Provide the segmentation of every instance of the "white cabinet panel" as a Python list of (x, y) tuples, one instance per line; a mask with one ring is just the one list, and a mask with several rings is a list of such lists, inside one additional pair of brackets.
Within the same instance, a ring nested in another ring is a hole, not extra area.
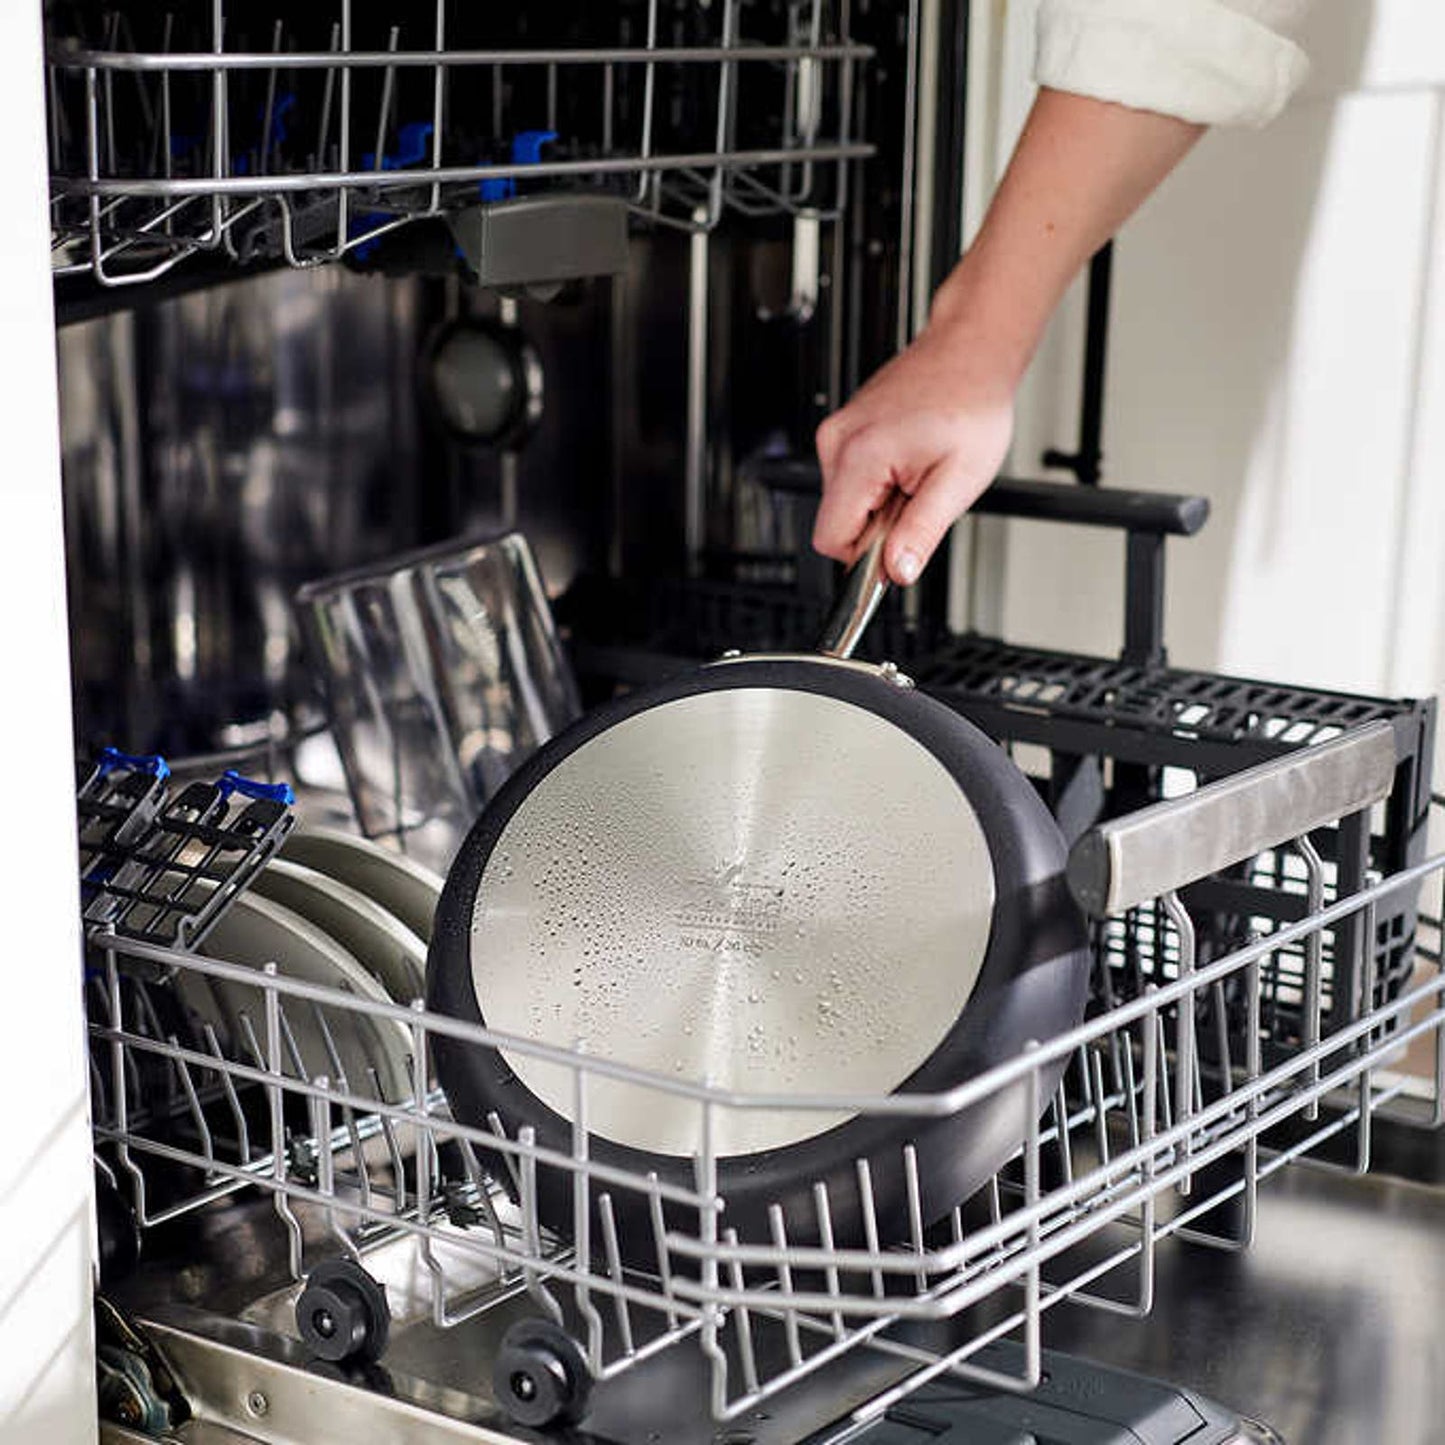
[(1303, 93), (1307, 97), (1364, 89), (1415, 88), (1445, 83), (1445, 6), (1438, 0), (1316, 0), (1300, 38), (1311, 58), (1312, 73)]
[[(1182, 662), (1344, 688), (1378, 690), (1390, 687), (1388, 654), (1419, 357), (1419, 315), (1426, 271), (1436, 115), (1433, 92), (1377, 92), (1298, 105), (1267, 131), (1213, 133), (1124, 234), (1119, 247), (1105, 438), (1110, 483), (1206, 494), (1214, 501), (1215, 515), (1202, 537), (1172, 544), (1168, 631), (1172, 654)], [(1008, 542), (1004, 627), (1008, 636), (1095, 651), (1118, 646), (1121, 547), (1112, 539), (1015, 524)], [(1059, 391), (1043, 386), (1020, 430), (1033, 446), (1040, 416), (1060, 412)], [(1056, 439), (1071, 442), (1070, 420)]]
[[(1429, 222), (1429, 270), (1421, 309), (1418, 378), (1402, 505), (1404, 517), (1394, 587), (1396, 615), (1391, 637), (1389, 683), (1390, 691), (1417, 696), (1445, 691), (1445, 503), (1445, 97), (1437, 92), (1433, 163), (1433, 207)], [(1437, 763), (1437, 777), (1445, 781), (1445, 758)]]

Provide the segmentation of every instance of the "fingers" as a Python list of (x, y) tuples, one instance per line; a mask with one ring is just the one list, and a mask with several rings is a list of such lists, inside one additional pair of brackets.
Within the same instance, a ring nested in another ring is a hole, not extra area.
[(837, 453), (850, 429), (847, 422), (846, 410), (830, 414), (818, 427), (815, 436), (815, 445), (821, 468), (826, 476), (830, 473), (836, 461)]
[(984, 489), (988, 480), (979, 481), (969, 472), (955, 465), (940, 462), (927, 473), (895, 523), (885, 547), (885, 566), (890, 578), (898, 585), (907, 586), (915, 582), (952, 525)]
[(962, 410), (922, 404), (901, 381), (892, 387), (888, 407), (860, 406), (858, 398), (820, 427), (816, 441), (823, 474), (823, 493), (814, 528), (813, 546), (822, 554), (851, 564), (872, 517), (895, 490), (911, 497), (895, 524), (885, 549), (885, 565), (891, 579), (902, 586), (914, 583), (952, 524), (988, 485), (1005, 455), (1011, 433), (1012, 411), (1006, 400)]
[(857, 544), (871, 516), (896, 486), (896, 440), (873, 426), (863, 425), (840, 439), (829, 422), (820, 429), (817, 442), (824, 480), (823, 496), (814, 526), (813, 545), (819, 553), (848, 563), (853, 560)]

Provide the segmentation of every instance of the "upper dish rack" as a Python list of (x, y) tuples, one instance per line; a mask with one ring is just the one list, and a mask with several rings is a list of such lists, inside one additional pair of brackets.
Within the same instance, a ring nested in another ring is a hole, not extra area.
[(725, 214), (835, 216), (844, 204), (849, 163), (872, 153), (853, 133), (855, 70), (873, 50), (850, 39), (848, 0), (722, 0), (712, 5), (640, 0), (608, 5), (468, 6), (445, 0), (406, 9), (351, 0), (315, 7), (273, 7), (237, 0), (115, 11), (74, 0), (46, 5), (53, 266), (56, 275), (87, 273), (106, 286), (151, 281), (195, 253), (302, 267), (374, 252), (381, 237), (421, 218), (454, 216), (542, 192), (607, 196), (628, 213), (690, 229), (712, 229)]

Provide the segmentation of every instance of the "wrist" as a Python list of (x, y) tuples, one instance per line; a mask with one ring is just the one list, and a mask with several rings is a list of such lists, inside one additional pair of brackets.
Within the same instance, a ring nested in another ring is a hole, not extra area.
[(1038, 344), (1048, 313), (1034, 314), (1026, 304), (1025, 294), (1014, 282), (993, 273), (987, 258), (971, 251), (963, 257), (935, 295), (922, 337), (944, 352), (966, 360), (970, 372), (989, 380), (1000, 390), (1011, 394), (1018, 386)]

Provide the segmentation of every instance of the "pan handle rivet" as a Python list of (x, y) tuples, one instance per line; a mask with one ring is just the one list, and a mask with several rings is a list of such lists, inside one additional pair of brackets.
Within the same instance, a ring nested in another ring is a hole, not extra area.
[(260, 1418), (265, 1416), (269, 1409), (269, 1402), (267, 1396), (259, 1390), (253, 1390), (246, 1397), (246, 1408), (253, 1417)]
[(880, 664), (879, 672), (883, 679), (892, 685), (902, 689), (911, 689), (915, 685), (913, 679), (899, 670), (896, 664), (890, 661), (886, 661)]

